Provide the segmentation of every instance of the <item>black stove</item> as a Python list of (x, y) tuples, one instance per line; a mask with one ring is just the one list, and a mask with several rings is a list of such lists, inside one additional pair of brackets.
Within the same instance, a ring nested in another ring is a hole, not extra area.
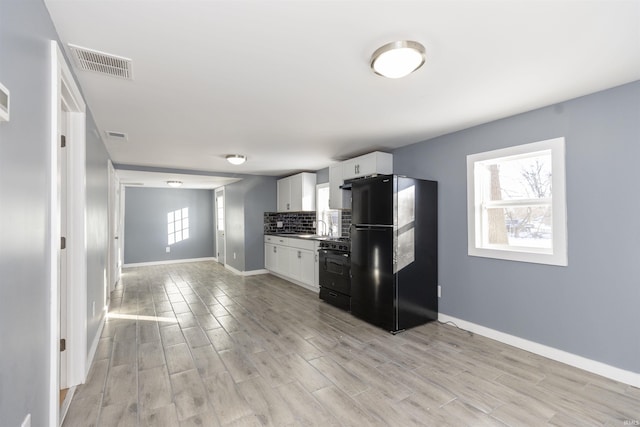
[(319, 298), (330, 304), (348, 311), (350, 310), (351, 290), (351, 266), (350, 253), (351, 246), (350, 238), (329, 238), (320, 242), (319, 249), (319, 283), (320, 287)]
[(341, 252), (349, 253), (351, 245), (350, 239), (347, 237), (339, 237), (335, 238), (330, 238), (326, 240), (320, 241), (319, 248), (322, 249), (334, 251)]

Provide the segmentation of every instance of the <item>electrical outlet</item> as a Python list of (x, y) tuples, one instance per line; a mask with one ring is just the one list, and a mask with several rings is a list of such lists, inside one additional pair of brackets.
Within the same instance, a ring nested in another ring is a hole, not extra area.
[(437, 289), (438, 297), (439, 299), (442, 295), (442, 290), (441, 285), (438, 285)]
[(31, 414), (29, 413), (22, 422), (21, 427), (31, 427)]
[(283, 228), (283, 221), (277, 221), (276, 226), (278, 228)]
[(166, 248), (166, 253), (170, 253), (170, 248), (168, 245)]

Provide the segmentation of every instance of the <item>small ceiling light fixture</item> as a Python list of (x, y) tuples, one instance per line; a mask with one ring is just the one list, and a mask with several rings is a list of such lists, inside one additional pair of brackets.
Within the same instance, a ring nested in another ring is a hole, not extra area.
[(408, 75), (415, 71), (423, 65), (425, 61), (425, 49), (423, 45), (415, 41), (402, 40), (404, 41), (397, 41), (386, 44), (376, 50), (372, 55), (370, 64), (371, 68), (376, 74), (389, 78), (400, 78)]
[(182, 181), (172, 180), (171, 181), (167, 181), (167, 184), (171, 187), (175, 187), (173, 188), (180, 187), (182, 185)]
[(247, 157), (243, 155), (237, 154), (231, 154), (226, 156), (226, 160), (230, 163), (234, 165), (240, 165), (244, 163), (247, 159)]

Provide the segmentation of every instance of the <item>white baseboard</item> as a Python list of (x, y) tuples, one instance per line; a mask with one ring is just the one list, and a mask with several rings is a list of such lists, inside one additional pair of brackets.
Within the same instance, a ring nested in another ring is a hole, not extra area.
[(76, 390), (78, 386), (71, 386), (68, 390), (64, 400), (60, 408), (59, 419), (59, 423), (58, 425), (62, 426), (65, 418), (67, 414), (72, 400)]
[(170, 264), (183, 263), (196, 262), (217, 260), (216, 258), (210, 257), (205, 257), (203, 258), (182, 259), (148, 262), (136, 263), (124, 264), (121, 268), (127, 268), (149, 266), (166, 265)]
[(88, 375), (95, 357), (95, 356), (103, 330), (105, 324), (107, 311), (105, 309), (102, 316), (99, 324), (98, 329), (94, 337), (86, 359), (85, 370), (84, 377), (82, 383), (84, 384)]
[(297, 285), (306, 289), (314, 292), (318, 294), (319, 292), (319, 287), (318, 287), (301, 282), (291, 278), (287, 276), (281, 275), (272, 271), (265, 271), (268, 273), (272, 275)]
[(610, 379), (640, 388), (640, 373), (637, 373), (619, 368), (551, 347), (479, 325), (460, 319), (440, 313), (437, 319), (441, 322), (451, 322), (460, 328), (533, 353)]
[(264, 269), (257, 270), (243, 271), (238, 270), (231, 266), (227, 264), (224, 264), (225, 268), (229, 270), (235, 274), (243, 276), (250, 276), (264, 274), (268, 273), (268, 271)]

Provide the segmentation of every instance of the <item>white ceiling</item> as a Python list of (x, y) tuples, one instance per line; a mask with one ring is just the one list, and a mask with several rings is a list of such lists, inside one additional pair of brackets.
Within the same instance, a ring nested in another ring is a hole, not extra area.
[[(428, 0), (422, 1), (355, 1), (127, 0), (45, 0), (63, 44), (70, 43), (133, 59), (133, 82), (75, 69), (86, 99), (100, 131), (127, 132), (127, 142), (104, 141), (114, 163), (215, 172), (282, 175), (302, 170), (318, 170), (340, 160), (377, 149), (388, 150), (640, 79), (640, 1), (589, 1), (567, 0), (487, 1)], [(426, 46), (427, 64), (405, 79), (391, 80), (376, 76), (369, 68), (370, 54), (384, 43), (404, 39), (417, 40)], [(249, 160), (242, 166), (230, 166), (223, 158), (228, 153), (246, 154)]]
[(183, 183), (179, 188), (200, 189), (213, 189), (227, 185), (240, 180), (240, 178), (236, 178), (193, 174), (175, 173), (147, 171), (129, 170), (119, 169), (117, 174), (121, 184), (125, 186), (141, 186), (157, 188), (168, 188), (168, 181), (179, 181)]

